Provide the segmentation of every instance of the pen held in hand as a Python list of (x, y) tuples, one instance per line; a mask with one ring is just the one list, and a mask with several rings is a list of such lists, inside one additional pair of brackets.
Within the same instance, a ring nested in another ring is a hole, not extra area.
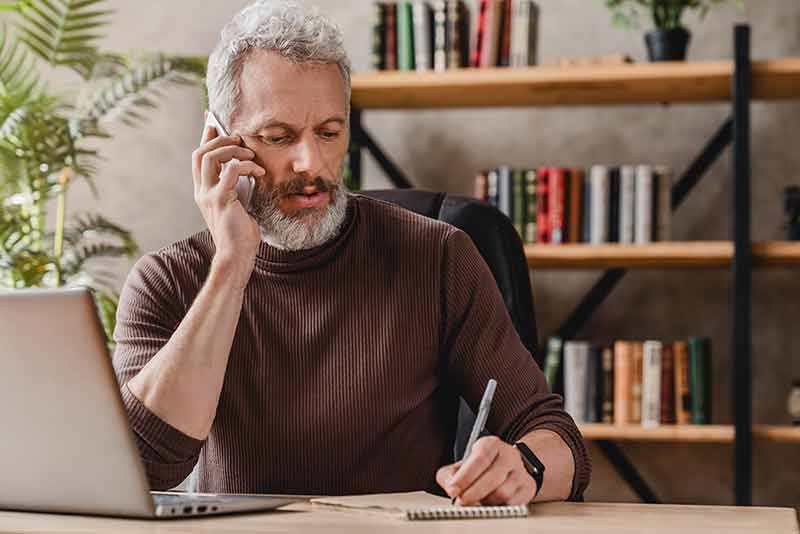
[[(488, 382), (479, 406), (479, 409), (468, 440), (462, 460), (462, 466), (469, 456), (474, 445), (484, 428), (489, 412), (497, 384), (496, 379), (490, 379)], [(457, 498), (453, 497), (450, 504), (455, 504)]]

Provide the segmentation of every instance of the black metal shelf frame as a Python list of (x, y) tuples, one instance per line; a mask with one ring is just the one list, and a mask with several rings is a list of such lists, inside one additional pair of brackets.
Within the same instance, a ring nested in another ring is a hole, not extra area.
[[(752, 268), (750, 220), (750, 124), (751, 78), (750, 28), (747, 24), (734, 27), (734, 74), (732, 84), (732, 113), (711, 138), (672, 189), (672, 210), (677, 208), (728, 146), (732, 145), (733, 178), (732, 191), (732, 233), (734, 245), (734, 255), (731, 267), (732, 281), (730, 289), (730, 340), (732, 355), (732, 400), (735, 433), (733, 463), (735, 505), (752, 505), (752, 437), (751, 344), (751, 290)], [(351, 141), (358, 149), (351, 152), (350, 163), (356, 184), (361, 182), (362, 148), (370, 153), (396, 188), (411, 188), (412, 183), (365, 129), (362, 120), (363, 111), (352, 106), (350, 116)], [(555, 335), (565, 339), (574, 338), (620, 281), (626, 273), (626, 269), (610, 269), (598, 280), (556, 330)], [(644, 503), (659, 503), (659, 498), (615, 442), (601, 439), (598, 444), (602, 452)]]

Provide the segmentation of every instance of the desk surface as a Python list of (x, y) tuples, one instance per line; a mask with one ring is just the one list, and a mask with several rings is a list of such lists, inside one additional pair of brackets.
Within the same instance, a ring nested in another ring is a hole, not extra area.
[(319, 510), (306, 503), (300, 503), (269, 513), (182, 520), (149, 521), (8, 512), (0, 512), (0, 533), (72, 533), (76, 532), (155, 533), (163, 534), (178, 533), (248, 534), (277, 532), (342, 533), (379, 532), (383, 534), (398, 532), (521, 533), (525, 532), (570, 534), (575, 533), (679, 533), (684, 534), (717, 532), (729, 534), (757, 533), (784, 534), (799, 534), (795, 509), (781, 508), (623, 504), (577, 503), (551, 503), (532, 506), (532, 516), (522, 519), (497, 519), (434, 521), (409, 521), (365, 513)]

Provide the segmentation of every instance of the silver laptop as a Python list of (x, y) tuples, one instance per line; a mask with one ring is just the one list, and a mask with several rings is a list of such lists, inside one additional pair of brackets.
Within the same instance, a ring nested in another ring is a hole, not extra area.
[(25, 290), (0, 292), (0, 509), (138, 517), (166, 518), (274, 509), (304, 498), (291, 496), (186, 494), (166, 492), (151, 492), (129, 426), (103, 333), (90, 292), (85, 289), (65, 290)]

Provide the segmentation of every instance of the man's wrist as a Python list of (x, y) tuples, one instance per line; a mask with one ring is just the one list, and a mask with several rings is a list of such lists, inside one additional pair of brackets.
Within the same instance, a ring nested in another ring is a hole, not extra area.
[(524, 466), (528, 474), (534, 481), (536, 485), (536, 489), (534, 494), (533, 499), (540, 493), (544, 479), (545, 466), (532, 450), (522, 441), (517, 441), (514, 445), (521, 457)]
[(212, 261), (209, 273), (209, 279), (211, 283), (215, 285), (230, 286), (237, 289), (244, 289), (248, 282), (253, 269), (253, 262), (244, 263), (241, 259), (235, 258), (229, 256), (215, 255)]

